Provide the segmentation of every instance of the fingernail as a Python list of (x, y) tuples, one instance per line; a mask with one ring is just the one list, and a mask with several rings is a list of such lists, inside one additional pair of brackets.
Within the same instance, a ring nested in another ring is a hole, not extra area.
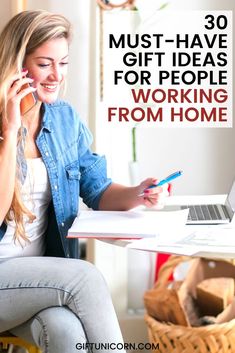
[(150, 190), (144, 190), (145, 195), (146, 194), (150, 193)]
[(27, 72), (28, 71), (25, 67), (24, 69), (23, 67), (22, 72)]

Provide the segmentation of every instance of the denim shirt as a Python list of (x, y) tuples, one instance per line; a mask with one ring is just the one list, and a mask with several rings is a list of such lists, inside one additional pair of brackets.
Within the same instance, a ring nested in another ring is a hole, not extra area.
[[(51, 190), (52, 200), (48, 210), (49, 215), (48, 227), (46, 233), (46, 256), (76, 257), (75, 258), (79, 256), (77, 239), (66, 239), (67, 233), (78, 213), (79, 207), (79, 196), (81, 196), (85, 204), (92, 209), (98, 209), (100, 198), (102, 194), (111, 183), (111, 179), (107, 178), (105, 157), (95, 154), (90, 151), (90, 145), (92, 141), (92, 137), (89, 131), (81, 121), (77, 114), (71, 106), (64, 101), (58, 101), (52, 104), (43, 104), (44, 112), (40, 131), (36, 139), (36, 143), (46, 167), (48, 174)], [(23, 183), (27, 170), (26, 160), (20, 156), (21, 169), (21, 177)], [(4, 236), (6, 229), (6, 225), (4, 222), (0, 228), (0, 240)]]

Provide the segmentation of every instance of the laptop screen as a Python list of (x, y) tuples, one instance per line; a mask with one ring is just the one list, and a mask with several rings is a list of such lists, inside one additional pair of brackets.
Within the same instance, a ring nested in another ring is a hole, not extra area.
[(235, 180), (233, 183), (230, 191), (227, 198), (227, 203), (228, 201), (229, 205), (233, 212), (235, 212)]

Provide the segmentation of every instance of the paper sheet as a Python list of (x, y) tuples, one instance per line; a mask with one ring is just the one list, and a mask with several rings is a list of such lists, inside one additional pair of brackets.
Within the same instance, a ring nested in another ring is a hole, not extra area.
[(235, 227), (228, 225), (219, 225), (215, 226), (186, 226), (185, 229), (186, 234), (180, 239), (175, 239), (175, 242), (169, 242), (168, 245), (165, 241), (158, 239), (142, 239), (137, 241), (133, 241), (126, 246), (129, 248), (141, 250), (161, 252), (190, 256), (194, 255), (199, 256), (215, 258), (231, 258), (235, 257)]
[[(168, 245), (160, 245), (158, 239), (141, 239), (137, 241), (133, 241), (127, 244), (128, 243), (124, 244), (123, 242), (122, 246), (124, 246), (127, 248), (146, 251), (155, 252), (168, 253), (172, 254), (185, 255), (191, 256), (195, 253), (195, 249), (193, 249), (190, 247), (185, 247), (182, 245), (172, 244), (172, 242)], [(121, 244), (116, 244), (119, 245)]]
[(79, 216), (74, 222), (68, 233), (68, 237), (105, 238), (127, 238), (134, 239), (132, 238), (154, 237), (162, 235), (164, 239), (166, 238), (170, 241), (174, 233), (175, 238), (176, 233), (182, 237), (182, 229), (184, 228), (187, 218), (188, 210), (184, 210), (169, 212), (164, 212), (136, 210), (123, 212), (109, 211), (82, 211)]
[(198, 227), (193, 228), (191, 232), (180, 241), (185, 245), (196, 246), (196, 247), (201, 246), (205, 247), (207, 246), (211, 248), (214, 247), (235, 247), (235, 228), (230, 226), (224, 225), (223, 226), (217, 225), (218, 226), (213, 226), (201, 227), (203, 228)]

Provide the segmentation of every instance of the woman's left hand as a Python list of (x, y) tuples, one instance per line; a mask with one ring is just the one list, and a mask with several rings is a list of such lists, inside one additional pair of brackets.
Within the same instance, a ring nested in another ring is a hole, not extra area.
[(157, 186), (149, 189), (148, 188), (153, 185), (157, 185), (158, 181), (157, 179), (153, 178), (148, 178), (142, 182), (137, 186), (138, 194), (142, 202), (141, 203), (150, 208), (153, 207), (160, 209), (164, 207), (166, 197), (169, 196), (169, 184), (165, 184), (161, 186)]
[(126, 211), (144, 204), (147, 207), (153, 207), (156, 209), (160, 209), (164, 207), (166, 197), (169, 196), (169, 188), (172, 184), (165, 184), (162, 186), (149, 189), (147, 188), (158, 183), (157, 179), (153, 178), (148, 178), (136, 186), (130, 186), (132, 187), (124, 186), (119, 184), (113, 183), (104, 191), (100, 199), (99, 206), (99, 210), (111, 210)]

